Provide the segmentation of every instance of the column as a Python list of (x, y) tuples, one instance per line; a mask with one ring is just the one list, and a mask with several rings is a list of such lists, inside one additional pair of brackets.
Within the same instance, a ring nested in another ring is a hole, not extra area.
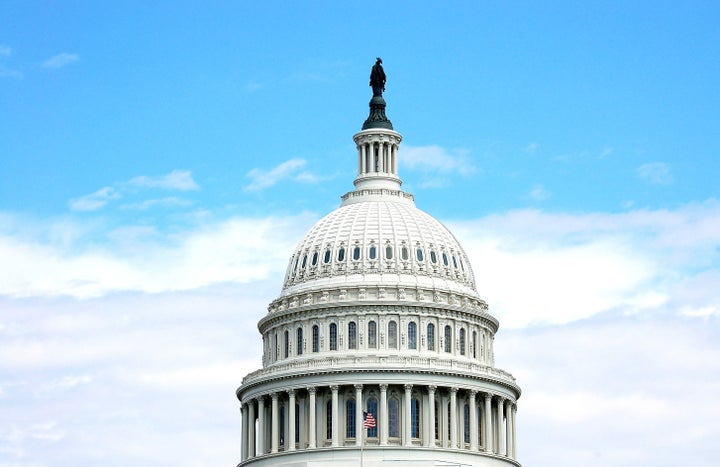
[(372, 143), (368, 144), (369, 149), (368, 156), (369, 164), (368, 171), (371, 172), (376, 172), (375, 157), (374, 151), (375, 153), (374, 143), (370, 142)]
[(356, 417), (355, 415), (356, 421), (356, 446), (360, 446), (363, 441), (363, 428), (364, 430), (362, 403), (362, 392), (363, 384), (355, 384), (356, 395), (355, 399)]
[(492, 403), (491, 394), (485, 392), (485, 407), (484, 411), (485, 429), (485, 451), (489, 453), (493, 451), (492, 423)]
[(379, 143), (378, 144), (378, 172), (383, 172), (384, 170), (385, 145), (386, 144), (381, 142)]
[(308, 387), (307, 390), (309, 394), (309, 425), (308, 429), (309, 433), (308, 442), (308, 448), (312, 449), (316, 447), (316, 417), (317, 413), (316, 406), (316, 387)]
[(475, 451), (478, 449), (477, 443), (478, 437), (478, 425), (477, 416), (476, 399), (477, 391), (470, 391), (469, 398), (470, 424), (470, 450)]
[(288, 390), (288, 405), (289, 403), (288, 412), (288, 439), (285, 444), (286, 450), (290, 451), (294, 451), (296, 448), (295, 441), (296, 437), (295, 428), (296, 430), (295, 421), (295, 390), (290, 389), (292, 390)]
[(257, 433), (258, 445), (257, 454), (262, 456), (265, 452), (266, 443), (265, 438), (265, 416), (264, 397), (258, 397), (258, 429)]
[(278, 393), (272, 393), (271, 396), (271, 453), (278, 453), (279, 441), (279, 414)]
[(428, 386), (429, 410), (429, 424), (428, 435), (426, 438), (428, 442), (427, 446), (434, 448), (435, 446), (435, 416), (436, 418), (435, 409), (435, 394), (436, 386)]
[(404, 428), (404, 434), (403, 434), (405, 446), (412, 446), (411, 437), (411, 422), (412, 424), (411, 415), (411, 398), (412, 384), (404, 384), (405, 393)]
[(380, 405), (379, 422), (378, 420), (380, 431), (380, 445), (387, 445), (388, 441), (388, 428), (389, 422), (388, 415), (387, 392), (388, 384), (380, 384)]
[(512, 455), (513, 459), (517, 459), (517, 452), (516, 429), (516, 419), (517, 405), (513, 403), (512, 412)]
[(501, 397), (499, 397), (497, 403), (497, 410), (498, 408), (497, 417), (497, 426), (498, 448), (498, 454), (502, 455), (506, 455), (505, 446), (505, 442), (503, 430), (504, 408), (504, 399)]
[(248, 458), (255, 457), (256, 453), (255, 446), (255, 419), (254, 400), (251, 399), (248, 405), (248, 419), (249, 419), (247, 443), (248, 443)]
[(450, 388), (450, 448), (458, 448), (457, 439), (457, 394), (458, 388), (452, 387), (454, 388)]
[(361, 166), (362, 174), (365, 174), (367, 171), (367, 146), (364, 142), (361, 146)]
[(397, 153), (398, 149), (397, 145), (393, 144), (392, 148), (393, 158), (393, 172), (397, 177), (398, 173), (398, 162)]
[(240, 410), (241, 412), (241, 461), (247, 460), (247, 450), (248, 428), (248, 413), (247, 404), (241, 404)]
[(338, 415), (339, 412), (338, 407), (339, 401), (338, 394), (339, 386), (335, 385), (331, 386), (332, 396), (332, 425), (331, 429), (332, 435), (332, 441), (331, 445), (336, 448), (339, 444), (338, 435), (338, 422), (339, 424)]
[(512, 408), (512, 403), (508, 398), (506, 401), (507, 405), (506, 412), (506, 455), (511, 458), (512, 448), (512, 432), (511, 434), (512, 426), (512, 414), (511, 416)]

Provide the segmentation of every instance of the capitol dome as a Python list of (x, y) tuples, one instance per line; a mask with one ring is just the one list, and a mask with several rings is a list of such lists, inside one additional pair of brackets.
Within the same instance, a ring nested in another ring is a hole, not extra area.
[(493, 467), (520, 466), (516, 458), (516, 412), (520, 389), (511, 373), (495, 367), (494, 337), (500, 325), (478, 293), (469, 259), (454, 235), (435, 218), (415, 207), (413, 195), (402, 191), (398, 171), (398, 149), (402, 139), (385, 115), (385, 100), (376, 94), (370, 102), (370, 115), (354, 138), (357, 148), (357, 175), (355, 189), (342, 196), (340, 207), (316, 223), (292, 251), (280, 295), (268, 305), (268, 313), (258, 322), (263, 348), (262, 368), (246, 375), (236, 393), (242, 409), (241, 467), (304, 467), (355, 466), (380, 467), (389, 462), (411, 462), (420, 467), (459, 465)]

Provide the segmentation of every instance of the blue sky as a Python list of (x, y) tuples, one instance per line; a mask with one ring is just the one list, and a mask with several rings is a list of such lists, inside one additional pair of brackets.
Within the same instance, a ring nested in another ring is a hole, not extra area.
[(352, 137), (367, 116), (369, 69), (381, 55), (387, 75), (388, 116), (404, 138), (400, 151), (400, 176), (420, 207), (450, 226), (472, 258), (479, 291), (503, 325), (497, 340), (497, 363), (515, 374), (525, 392), (519, 406), (519, 459), (528, 466), (601, 465), (712, 465), (719, 454), (720, 405), (709, 396), (720, 390), (720, 197), (717, 180), (720, 173), (720, 8), (713, 2), (501, 2), (389, 2), (382, 4), (351, 2), (121, 2), (106, 4), (7, 1), (0, 4), (0, 421), (0, 465), (230, 465), (239, 458), (239, 417), (233, 391), (244, 374), (259, 366), (260, 341), (254, 324), (277, 293), (293, 244), (352, 187), (357, 158)]

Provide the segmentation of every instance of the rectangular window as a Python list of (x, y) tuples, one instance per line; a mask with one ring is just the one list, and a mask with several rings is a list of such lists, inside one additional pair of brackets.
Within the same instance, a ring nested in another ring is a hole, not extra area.
[(335, 323), (331, 323), (330, 326), (330, 350), (332, 351), (336, 351), (337, 349), (337, 326)]

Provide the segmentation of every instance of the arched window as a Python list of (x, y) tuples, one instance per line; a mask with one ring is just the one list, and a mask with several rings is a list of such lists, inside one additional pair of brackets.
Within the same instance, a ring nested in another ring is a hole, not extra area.
[(306, 267), (307, 263), (307, 254), (306, 254), (304, 255), (303, 256), (302, 262), (301, 266), (301, 269), (304, 269)]
[(327, 249), (326, 249), (323, 260), (324, 264), (326, 264), (330, 263), (331, 257), (331, 249), (329, 248)]
[(348, 399), (346, 402), (346, 437), (351, 438), (356, 438), (356, 403), (354, 399)]
[(369, 258), (373, 260), (377, 258), (377, 248), (374, 244), (370, 246), (369, 251)]
[(405, 246), (403, 246), (401, 250), (401, 258), (406, 261), (409, 259), (409, 252), (407, 247)]
[(464, 437), (464, 442), (469, 444), (470, 440), (470, 411), (469, 406), (466, 402), (464, 405), (463, 412)]
[(319, 352), (319, 326), (315, 324), (312, 328), (312, 352), (317, 353), (315, 352)]
[(288, 358), (289, 356), (289, 345), (290, 347), (289, 331), (285, 329), (284, 334), (284, 358)]
[(338, 256), (337, 258), (338, 262), (343, 262), (345, 257), (345, 249), (344, 247), (340, 247), (340, 248), (338, 251)]
[(444, 329), (444, 351), (448, 353), (452, 352), (452, 331), (450, 326), (446, 325)]
[(337, 350), (337, 326), (335, 323), (331, 323), (329, 327), (330, 346), (330, 350), (333, 351)]
[(432, 263), (435, 264), (437, 263), (437, 256), (435, 251), (433, 250), (431, 250), (430, 253), (430, 258)]
[(422, 248), (421, 247), (417, 247), (416, 252), (417, 261), (422, 262), (424, 257)]
[(385, 249), (385, 258), (389, 260), (393, 258), (393, 250), (392, 246), (388, 245), (387, 245)]
[[(377, 421), (377, 400), (373, 396), (367, 400), (367, 412), (372, 414), (375, 420)], [(372, 438), (377, 437), (377, 423), (376, 421), (376, 426), (372, 428), (368, 428), (367, 437)]]
[(464, 356), (465, 354), (466, 356), (466, 342), (465, 329), (461, 328), (459, 332), (459, 338), (460, 354)]
[(447, 267), (449, 265), (448, 260), (447, 254), (444, 252), (442, 253), (443, 265)]
[(311, 264), (312, 266), (316, 266), (319, 258), (318, 257), (319, 255), (317, 251), (316, 250), (313, 254)]
[(377, 325), (375, 321), (370, 321), (368, 324), (368, 348), (377, 348)]
[(416, 397), (411, 398), (411, 416), (410, 421), (411, 427), (411, 438), (420, 438), (420, 400)]
[(462, 257), (459, 258), (460, 266), (462, 271), (465, 272), (464, 264), (462, 260)]
[(326, 404), (326, 439), (328, 440), (332, 439), (332, 400), (329, 400)]
[(296, 354), (298, 355), (302, 355), (303, 351), (303, 330), (302, 328), (298, 328), (296, 334)]
[(399, 402), (397, 398), (393, 397), (388, 400), (388, 435), (395, 438), (399, 437)]
[(388, 324), (388, 348), (392, 348), (397, 349), (397, 323), (394, 321), (390, 321)]
[(453, 255), (452, 256), (452, 260), (453, 266), (456, 270), (458, 267), (456, 257)]
[(408, 325), (408, 349), (417, 349), (417, 326), (415, 322), (410, 322)]
[(473, 358), (477, 358), (477, 348), (478, 344), (477, 337), (477, 332), (473, 330), (472, 339), (472, 356)]
[(427, 325), (427, 346), (428, 350), (433, 351), (435, 350), (435, 326), (432, 322)]
[(348, 327), (348, 349), (357, 349), (357, 326), (355, 322), (349, 322)]
[(294, 274), (297, 270), (299, 262), (300, 257), (298, 255), (295, 259), (293, 270), (293, 272)]
[(353, 250), (353, 260), (357, 261), (358, 260), (360, 259), (361, 254), (361, 250), (359, 246), (355, 246)]

